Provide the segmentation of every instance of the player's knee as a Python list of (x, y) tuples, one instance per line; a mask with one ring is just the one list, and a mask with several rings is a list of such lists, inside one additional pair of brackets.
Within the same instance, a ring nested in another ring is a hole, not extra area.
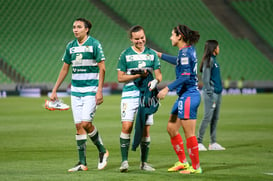
[(170, 137), (172, 137), (176, 136), (177, 132), (176, 129), (175, 129), (171, 126), (167, 126), (167, 131)]

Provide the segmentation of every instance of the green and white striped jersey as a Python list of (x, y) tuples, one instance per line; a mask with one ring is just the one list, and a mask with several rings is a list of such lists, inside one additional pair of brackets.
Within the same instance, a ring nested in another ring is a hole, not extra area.
[(76, 96), (86, 96), (88, 95), (95, 96), (97, 91), (99, 80), (99, 69), (97, 63), (106, 59), (105, 58), (100, 42), (94, 38), (90, 36), (88, 36), (87, 40), (80, 46), (77, 39), (76, 39), (68, 43), (67, 47), (62, 59), (66, 63), (72, 65), (72, 70), (71, 91), (71, 95)]
[[(142, 53), (138, 53), (134, 51), (132, 47), (129, 47), (121, 53), (117, 69), (127, 74), (131, 74), (130, 70), (139, 69), (146, 69), (151, 71), (152, 72), (155, 70), (160, 68), (160, 63), (157, 55), (155, 51), (147, 47), (146, 46), (144, 50)], [(122, 95), (122, 99), (133, 98), (139, 98), (139, 89), (135, 86), (134, 81), (130, 81), (125, 83), (123, 88)]]

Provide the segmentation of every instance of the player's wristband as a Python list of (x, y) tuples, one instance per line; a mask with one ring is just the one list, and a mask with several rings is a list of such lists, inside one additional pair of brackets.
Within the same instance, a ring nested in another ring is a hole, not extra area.
[(155, 88), (159, 82), (157, 79), (155, 79), (150, 82), (150, 87), (148, 87), (152, 90), (155, 89)]

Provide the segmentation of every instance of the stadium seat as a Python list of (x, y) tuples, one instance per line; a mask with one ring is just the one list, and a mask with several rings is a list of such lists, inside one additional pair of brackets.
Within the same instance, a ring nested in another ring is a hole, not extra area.
[[(5, 21), (1, 22), (1, 27), (5, 27), (5, 31), (1, 31), (0, 36), (1, 41), (5, 42), (5, 46), (0, 46), (1, 57), (28, 80), (32, 83), (54, 83), (62, 66), (61, 59), (65, 49), (66, 44), (74, 38), (72, 31), (72, 26), (73, 20), (79, 17), (85, 17), (91, 20), (93, 24), (91, 35), (98, 39), (101, 43), (106, 57), (106, 82), (117, 82), (116, 67), (120, 53), (131, 44), (128, 38), (127, 31), (114, 22), (113, 20), (101, 11), (90, 1), (76, 1), (72, 0), (60, 1), (50, 0), (46, 1), (40, 0), (16, 1), (10, 0), (6, 0), (1, 6), (2, 15), (7, 15)], [(132, 25), (140, 24), (145, 28), (147, 39), (154, 42), (158, 46), (167, 54), (177, 55), (177, 48), (171, 46), (170, 37), (172, 28), (179, 23), (186, 24), (194, 30), (199, 30), (201, 37), (199, 42), (196, 46), (199, 63), (201, 60), (205, 41), (209, 39), (215, 39), (219, 40), (221, 52), (218, 58), (222, 69), (222, 77), (226, 77), (231, 74), (234, 80), (239, 79), (243, 74), (246, 80), (273, 80), (272, 71), (272, 63), (247, 40), (234, 38), (221, 23), (208, 9), (201, 0), (174, 0), (170, 1), (162, 0), (157, 0), (156, 4), (152, 2), (144, 0), (135, 1), (131, 0), (124, 1), (120, 0), (101, 0), (105, 3), (116, 13), (127, 21)], [(170, 81), (174, 79), (174, 71), (173, 67), (162, 61), (163, 81)], [(272, 30), (272, 23), (263, 23), (255, 26), (260, 28), (264, 33), (269, 26)], [(270, 0), (261, 0), (269, 6), (272, 4)], [(0, 74), (2, 80), (6, 79), (4, 75)], [(259, 3), (260, 0), (254, 0), (253, 3)], [(64, 81), (69, 84), (69, 78)], [(266, 16), (266, 14), (262, 14), (258, 16)], [(260, 11), (256, 13), (264, 13)]]

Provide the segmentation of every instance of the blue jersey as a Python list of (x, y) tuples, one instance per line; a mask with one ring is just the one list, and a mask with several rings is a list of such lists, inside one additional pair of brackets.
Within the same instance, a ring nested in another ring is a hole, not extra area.
[(198, 90), (198, 86), (197, 88), (198, 83), (197, 70), (197, 63), (196, 50), (194, 46), (187, 46), (180, 49), (176, 61), (176, 70), (175, 68), (176, 74), (176, 80), (170, 84), (168, 86), (169, 90), (171, 91), (175, 89), (178, 95), (181, 96), (184, 92), (192, 90)]

